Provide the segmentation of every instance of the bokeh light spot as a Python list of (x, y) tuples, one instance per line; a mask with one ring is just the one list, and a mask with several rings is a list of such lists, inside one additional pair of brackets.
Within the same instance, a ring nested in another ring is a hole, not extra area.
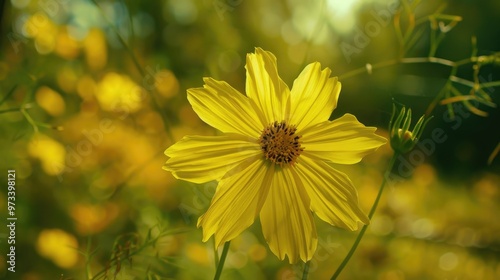
[(434, 231), (434, 227), (433, 223), (429, 219), (423, 218), (421, 219), (416, 220), (418, 221), (413, 222), (412, 227), (411, 227), (413, 235), (418, 238), (427, 238), (432, 235), (433, 231)]
[(236, 70), (241, 64), (241, 60), (239, 54), (234, 51), (226, 51), (219, 54), (218, 61), (219, 66), (223, 71), (228, 72), (232, 72)]
[(194, 22), (197, 18), (198, 13), (196, 5), (190, 0), (169, 0), (165, 6), (165, 10), (172, 14), (177, 21), (182, 24), (190, 24)]
[(240, 269), (244, 267), (247, 264), (248, 260), (248, 256), (247, 254), (240, 251), (238, 252), (233, 252), (228, 258), (228, 264), (236, 269)]
[(445, 271), (450, 271), (456, 268), (459, 262), (458, 258), (456, 254), (452, 252), (448, 252), (444, 254), (439, 258), (439, 268)]
[(394, 227), (394, 223), (392, 219), (389, 216), (385, 215), (379, 215), (377, 216), (376, 216), (372, 219), (370, 227), (369, 227), (372, 232), (378, 235), (387, 235), (391, 233), (393, 231)]
[(362, 4), (369, 2), (365, 0), (327, 0), (327, 8), (329, 12), (329, 19), (333, 28), (338, 32), (346, 34), (351, 32), (356, 26), (356, 17)]
[(148, 36), (153, 33), (154, 29), (154, 19), (149, 14), (142, 12), (140, 12), (134, 16), (132, 22), (133, 22), (134, 32), (135, 35), (141, 38), (144, 38)]
[(11, 3), (13, 7), (20, 9), (24, 8), (32, 1), (30, 0), (11, 0)]
[(261, 261), (265, 259), (267, 255), (267, 248), (260, 244), (254, 244), (252, 245), (251, 245), (248, 252), (251, 259), (256, 262)]

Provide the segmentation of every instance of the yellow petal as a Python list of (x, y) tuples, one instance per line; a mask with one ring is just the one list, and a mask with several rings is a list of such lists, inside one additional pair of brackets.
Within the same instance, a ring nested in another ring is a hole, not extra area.
[(260, 216), (264, 236), (272, 252), (282, 260), (283, 260), (287, 254), (290, 263), (296, 263), (299, 259), (305, 262), (311, 259), (317, 247), (317, 235), (312, 215), (310, 209), (310, 200), (301, 180), (292, 168), (286, 167), (277, 169), (274, 175), (273, 182), (266, 200), (262, 208)]
[(357, 121), (356, 117), (350, 114), (345, 115), (333, 121), (328, 121), (318, 124), (313, 127), (309, 127), (297, 133), (303, 137), (301, 143), (304, 148), (303, 154), (336, 163), (345, 164), (353, 164), (358, 162), (366, 155), (374, 151), (379, 147), (388, 141), (384, 138), (374, 133), (376, 129), (375, 127), (367, 127)]
[(203, 121), (215, 128), (225, 133), (236, 133), (257, 139), (263, 130), (264, 126), (259, 115), (261, 115), (256, 108), (249, 99), (225, 82), (221, 81), (217, 81), (211, 78), (204, 78), (205, 84), (203, 88), (188, 89), (188, 99), (194, 110)]
[(290, 91), (287, 85), (281, 79), (278, 74), (276, 58), (271, 52), (265, 51), (260, 48), (256, 48), (255, 52), (247, 55), (246, 67), (247, 71), (246, 86), (246, 92), (249, 98), (253, 100), (259, 106), (265, 117), (264, 124), (267, 125), (275, 121), (279, 121), (288, 120), (290, 106), (289, 101)]
[(355, 231), (358, 227), (358, 220), (368, 225), (369, 219), (359, 207), (357, 192), (347, 175), (333, 168), (326, 163), (321, 161), (316, 161), (307, 157), (301, 156), (300, 163), (295, 166), (305, 186), (307, 193), (311, 200), (311, 210), (321, 219), (333, 225)]
[(198, 223), (198, 227), (203, 227), (203, 241), (206, 242), (211, 236), (215, 234), (215, 243), (217, 247), (223, 243), (236, 237), (253, 223), (256, 216), (259, 212), (266, 198), (274, 171), (274, 167), (271, 167), (259, 156), (247, 160), (236, 166), (230, 174), (222, 179), (219, 184), (210, 206), (206, 213), (199, 218)]
[(297, 129), (299, 130), (328, 120), (332, 112), (336, 107), (340, 92), (341, 84), (336, 77), (330, 77), (332, 71), (328, 68), (321, 70), (321, 63), (315, 62), (306, 66), (299, 76), (294, 82), (290, 95), (291, 101), (291, 110), (290, 123), (297, 125)]
[(176, 178), (196, 183), (202, 183), (222, 178), (225, 173), (244, 160), (256, 155), (261, 155), (260, 147), (257, 142), (250, 142), (243, 136), (232, 134), (228, 134), (221, 136), (186, 136), (178, 142), (167, 149), (164, 153), (171, 158), (166, 163), (163, 169), (170, 171)]

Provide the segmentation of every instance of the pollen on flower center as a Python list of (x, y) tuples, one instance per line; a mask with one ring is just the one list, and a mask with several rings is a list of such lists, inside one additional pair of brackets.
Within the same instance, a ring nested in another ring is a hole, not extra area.
[(299, 141), (301, 136), (295, 134), (296, 130), (296, 127), (288, 124), (284, 121), (280, 122), (275, 122), (266, 127), (259, 138), (260, 145), (265, 157), (272, 162), (279, 165), (281, 167), (285, 164), (293, 165), (303, 150)]

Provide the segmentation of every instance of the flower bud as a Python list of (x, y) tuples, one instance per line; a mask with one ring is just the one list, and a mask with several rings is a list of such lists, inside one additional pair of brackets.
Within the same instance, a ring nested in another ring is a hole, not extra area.
[(410, 151), (414, 148), (418, 141), (424, 129), (428, 122), (433, 117), (426, 118), (424, 114), (418, 121), (414, 127), (413, 131), (409, 130), (411, 122), (411, 108), (406, 109), (404, 106), (399, 110), (397, 110), (396, 105), (393, 104), (393, 111), (390, 123), (389, 124), (390, 142), (392, 147), (394, 151), (402, 154), (406, 153)]

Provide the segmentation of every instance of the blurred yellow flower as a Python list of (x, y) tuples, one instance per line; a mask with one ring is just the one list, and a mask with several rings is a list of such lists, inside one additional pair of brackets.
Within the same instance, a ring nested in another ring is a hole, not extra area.
[(162, 70), (156, 73), (155, 74), (154, 79), (155, 83), (154, 84), (157, 91), (163, 96), (167, 98), (173, 97), (174, 96), (178, 93), (179, 89), (179, 84), (177, 79), (174, 74), (170, 71), (166, 70)]
[(37, 134), (28, 144), (28, 151), (29, 155), (40, 160), (42, 165), (42, 169), (49, 175), (57, 175), (64, 171), (66, 151), (63, 145), (47, 136), (41, 134)]
[(56, 45), (56, 36), (57, 36), (59, 27), (50, 20), (43, 12), (39, 11), (31, 16), (25, 23), (23, 32), (25, 36), (29, 37), (34, 38), (34, 42), (36, 50), (41, 54), (46, 54), (51, 53), (54, 49)]
[(76, 87), (78, 95), (85, 101), (93, 100), (94, 98), (97, 86), (95, 82), (91, 76), (89, 75), (83, 75), (78, 81)]
[(169, 148), (165, 152), (170, 158), (164, 167), (177, 178), (197, 183), (219, 180), (218, 187), (207, 212), (198, 219), (198, 226), (203, 228), (203, 241), (207, 241), (214, 234), (216, 247), (234, 238), (251, 225), (259, 211), (263, 233), (272, 252), (282, 260), (287, 256), (291, 263), (310, 260), (315, 252), (318, 240), (312, 213), (330, 224), (352, 230), (357, 230), (359, 221), (366, 224), (370, 221), (358, 205), (357, 192), (349, 178), (343, 173), (331, 167), (330, 163), (349, 164), (357, 163), (366, 155), (385, 143), (386, 139), (375, 134), (375, 128), (363, 126), (353, 115), (347, 114), (334, 121), (328, 121), (332, 111), (336, 108), (341, 86), (336, 77), (330, 78), (331, 69), (321, 70), (321, 65), (316, 62), (308, 65), (295, 81), (291, 91), (278, 75), (275, 55), (257, 47), (255, 53), (248, 54), (246, 63), (247, 75), (245, 96), (225, 82), (206, 77), (204, 88), (188, 89), (188, 99), (196, 113), (208, 124), (224, 133), (220, 136), (187, 136)]
[(78, 70), (74, 67), (69, 64), (66, 64), (65, 66), (59, 67), (56, 76), (57, 83), (63, 92), (68, 93), (72, 93), (75, 91), (77, 83), (80, 77), (80, 73), (77, 73)]
[(265, 247), (259, 244), (254, 244), (249, 248), (248, 253), (249, 255), (252, 260), (257, 262), (265, 259), (267, 255), (267, 251)]
[(102, 30), (93, 28), (89, 32), (83, 43), (84, 47), (84, 51), (86, 56), (86, 61), (91, 70), (95, 70), (93, 71), (103, 69), (107, 62), (107, 47), (105, 35)]
[(112, 72), (106, 74), (97, 87), (96, 97), (102, 109), (106, 111), (110, 111), (130, 113), (138, 111), (142, 105), (142, 100), (144, 97), (144, 89), (140, 87), (126, 75), (122, 75)]
[(105, 205), (95, 205), (85, 204), (80, 203), (72, 206), (70, 212), (70, 214), (75, 221), (78, 232), (84, 235), (88, 235), (95, 234), (100, 232), (104, 229), (117, 217), (119, 213), (119, 208), (115, 205), (110, 203)]
[(198, 244), (192, 243), (191, 243), (186, 246), (186, 254), (188, 258), (199, 264), (206, 266), (208, 266), (210, 262), (210, 259), (207, 252), (207, 248)]
[(49, 114), (53, 116), (59, 116), (64, 113), (65, 109), (65, 104), (64, 100), (57, 92), (46, 86), (42, 86), (36, 91), (35, 95), (35, 99), (38, 105), (43, 109)]
[(36, 249), (40, 255), (51, 260), (58, 266), (62, 268), (70, 268), (77, 264), (78, 258), (78, 243), (76, 238), (72, 235), (62, 230), (58, 229), (44, 229), (39, 235), (36, 244)]
[(80, 51), (80, 44), (76, 39), (72, 38), (68, 32), (67, 27), (61, 29), (56, 38), (55, 53), (56, 53), (63, 58), (68, 59), (74, 59), (79, 55)]

